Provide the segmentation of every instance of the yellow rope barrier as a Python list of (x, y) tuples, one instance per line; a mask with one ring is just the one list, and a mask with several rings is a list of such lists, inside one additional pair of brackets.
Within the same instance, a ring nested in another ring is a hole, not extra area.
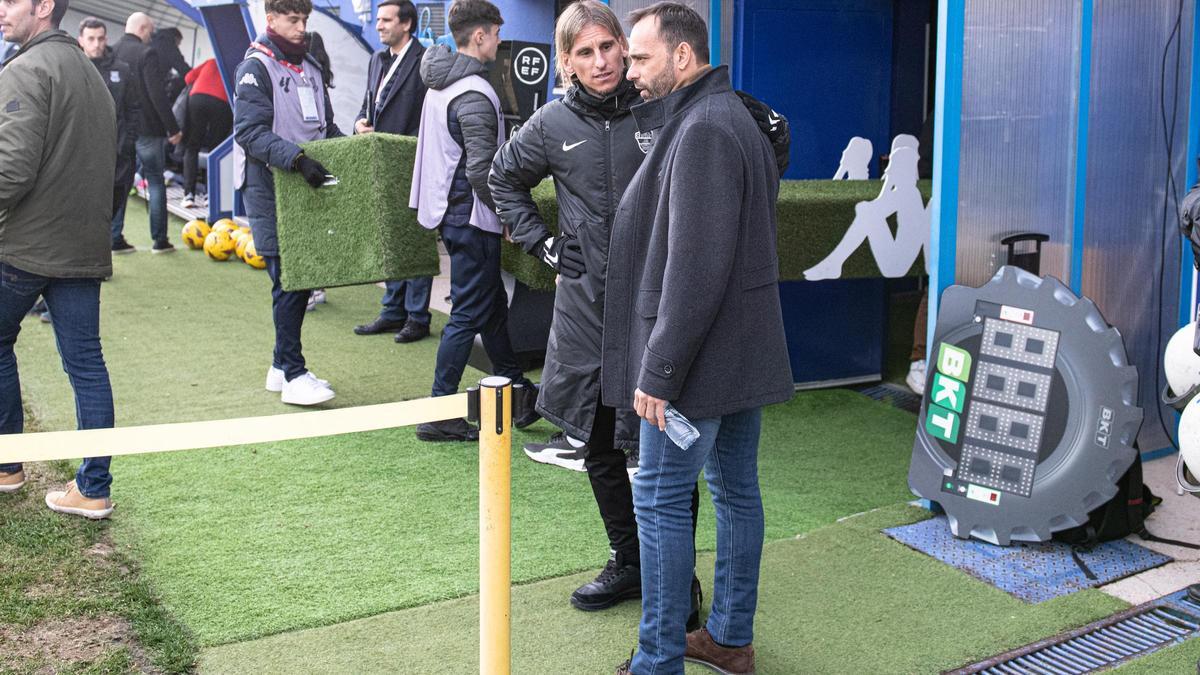
[(467, 393), (449, 396), (320, 411), (218, 420), (116, 428), (0, 435), (0, 464), (104, 456), (116, 456), (265, 443), (377, 430), (413, 425), (465, 416), (467, 409)]

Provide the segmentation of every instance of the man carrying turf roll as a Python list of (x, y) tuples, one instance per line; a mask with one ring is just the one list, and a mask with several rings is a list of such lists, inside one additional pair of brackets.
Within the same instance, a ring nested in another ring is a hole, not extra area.
[[(520, 368), (507, 331), (507, 296), (500, 275), (502, 229), (487, 186), (488, 171), (499, 144), (505, 139), (499, 100), (486, 76), (486, 64), (495, 61), (503, 18), (496, 6), (486, 0), (457, 0), (448, 11), (448, 21), (458, 52), (439, 44), (425, 51), (419, 72), (428, 89), (423, 104), (409, 205), (417, 211), (418, 222), (427, 229), (438, 229), (450, 258), (452, 310), (439, 345), (432, 396), (455, 394), (478, 333), (496, 374), (525, 386), (518, 391), (528, 412), (513, 422), (520, 429), (540, 419), (532, 407), (537, 391)], [(426, 441), (458, 441), (478, 439), (478, 430), (461, 418), (418, 425), (416, 437)]]
[(306, 52), (305, 29), (312, 7), (311, 0), (265, 0), (267, 31), (253, 42), (235, 76), (234, 126), (236, 175), (239, 180), (257, 252), (264, 257), (272, 284), (272, 305), (275, 334), (274, 358), (266, 376), (266, 390), (280, 393), (283, 403), (306, 406), (329, 401), (335, 394), (327, 381), (315, 377), (307, 368), (302, 352), (301, 333), (310, 291), (283, 291), (281, 284), (281, 265), (276, 234), (276, 207), (272, 168), (299, 172), (313, 189), (321, 188), (328, 174), (322, 165), (304, 154), (298, 143), (343, 135), (335, 123), (320, 65)]
[[(511, 238), (531, 254), (553, 266), (560, 276), (537, 410), (571, 438), (586, 442), (580, 450), (562, 443), (525, 447), (533, 460), (561, 465), (567, 461), (578, 462), (587, 472), (610, 541), (609, 562), (596, 578), (571, 594), (571, 605), (586, 611), (599, 610), (642, 595), (639, 546), (627, 461), (637, 466), (638, 420), (632, 409), (615, 409), (600, 402), (600, 359), (604, 302), (611, 228), (618, 202), (647, 154), (630, 109), (641, 97), (625, 76), (627, 45), (619, 21), (607, 5), (595, 0), (582, 0), (567, 7), (558, 19), (555, 36), (560, 82), (572, 84), (565, 96), (540, 108), (501, 149), (493, 163), (489, 184), (500, 218), (511, 230)], [(790, 143), (786, 119), (772, 115), (768, 107), (747, 95), (743, 101), (773, 142), (777, 154), (785, 163)], [(538, 212), (530, 191), (548, 175), (555, 179), (559, 232), (555, 237)], [(698, 628), (699, 584), (693, 583), (693, 620)], [(698, 503), (698, 490), (693, 495), (693, 517)], [(624, 449), (634, 451), (628, 461)]]

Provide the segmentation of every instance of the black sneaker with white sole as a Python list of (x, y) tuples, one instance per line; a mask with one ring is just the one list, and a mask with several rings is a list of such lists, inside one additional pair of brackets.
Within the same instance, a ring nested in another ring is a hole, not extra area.
[(176, 249), (168, 240), (164, 240), (153, 243), (151, 250), (152, 254), (165, 254), (174, 253)]
[(546, 443), (528, 443), (523, 446), (525, 453), (534, 461), (580, 472), (586, 471), (584, 466), (585, 444), (568, 438), (566, 434), (562, 431), (554, 433)]

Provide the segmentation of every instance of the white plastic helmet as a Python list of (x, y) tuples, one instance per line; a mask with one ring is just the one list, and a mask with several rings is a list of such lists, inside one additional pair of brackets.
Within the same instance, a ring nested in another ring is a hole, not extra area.
[(1180, 485), (1184, 490), (1194, 493), (1200, 491), (1200, 486), (1191, 484), (1185, 476), (1184, 468), (1190, 469), (1193, 475), (1200, 474), (1200, 399), (1193, 399), (1184, 409), (1181, 415), (1178, 428), (1178, 440), (1180, 455), (1177, 465), (1177, 479)]
[(1200, 390), (1200, 357), (1192, 350), (1196, 326), (1194, 322), (1179, 329), (1168, 342), (1164, 356), (1164, 369), (1167, 382), (1167, 386), (1162, 393), (1163, 402), (1180, 410), (1187, 406)]

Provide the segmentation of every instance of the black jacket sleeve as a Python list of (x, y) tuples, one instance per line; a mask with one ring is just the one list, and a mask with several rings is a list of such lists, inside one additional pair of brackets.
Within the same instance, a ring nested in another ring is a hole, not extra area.
[(236, 75), (236, 83), (234, 113), (234, 140), (243, 148), (247, 155), (273, 167), (290, 170), (301, 151), (298, 145), (279, 136), (272, 131), (274, 113), (272, 86), (264, 66), (253, 58), (248, 58), (239, 65)]
[(325, 138), (337, 138), (346, 136), (337, 125), (334, 116), (334, 111), (328, 87), (325, 92), (326, 124), (326, 134)]
[(457, 118), (463, 134), (467, 178), (477, 196), (490, 208), (495, 208), (488, 184), (490, 168), (497, 151), (498, 119), (497, 112), (489, 99), (481, 92), (469, 91), (454, 99), (449, 106), (449, 114)]
[(551, 231), (542, 218), (530, 193), (550, 172), (540, 115), (534, 115), (514, 136), (501, 147), (492, 163), (488, 184), (499, 217), (510, 232), (510, 238), (527, 252), (533, 253), (545, 238), (551, 236)]
[(125, 80), (126, 84), (123, 88), (123, 100), (119, 106), (122, 110), (121, 127), (118, 131), (119, 145), (119, 152), (131, 155), (135, 153), (136, 140), (138, 135), (138, 121), (140, 117), (140, 98), (135, 87), (135, 83), (132, 79), (131, 70), (127, 67), (120, 68), (121, 75)]
[(149, 110), (144, 114), (156, 114), (166, 131), (166, 136), (172, 136), (180, 131), (179, 127), (173, 112), (171, 103), (167, 97), (164, 77), (158, 55), (155, 50), (148, 48), (145, 53), (141, 74), (143, 78), (146, 92), (149, 98), (148, 104)]

